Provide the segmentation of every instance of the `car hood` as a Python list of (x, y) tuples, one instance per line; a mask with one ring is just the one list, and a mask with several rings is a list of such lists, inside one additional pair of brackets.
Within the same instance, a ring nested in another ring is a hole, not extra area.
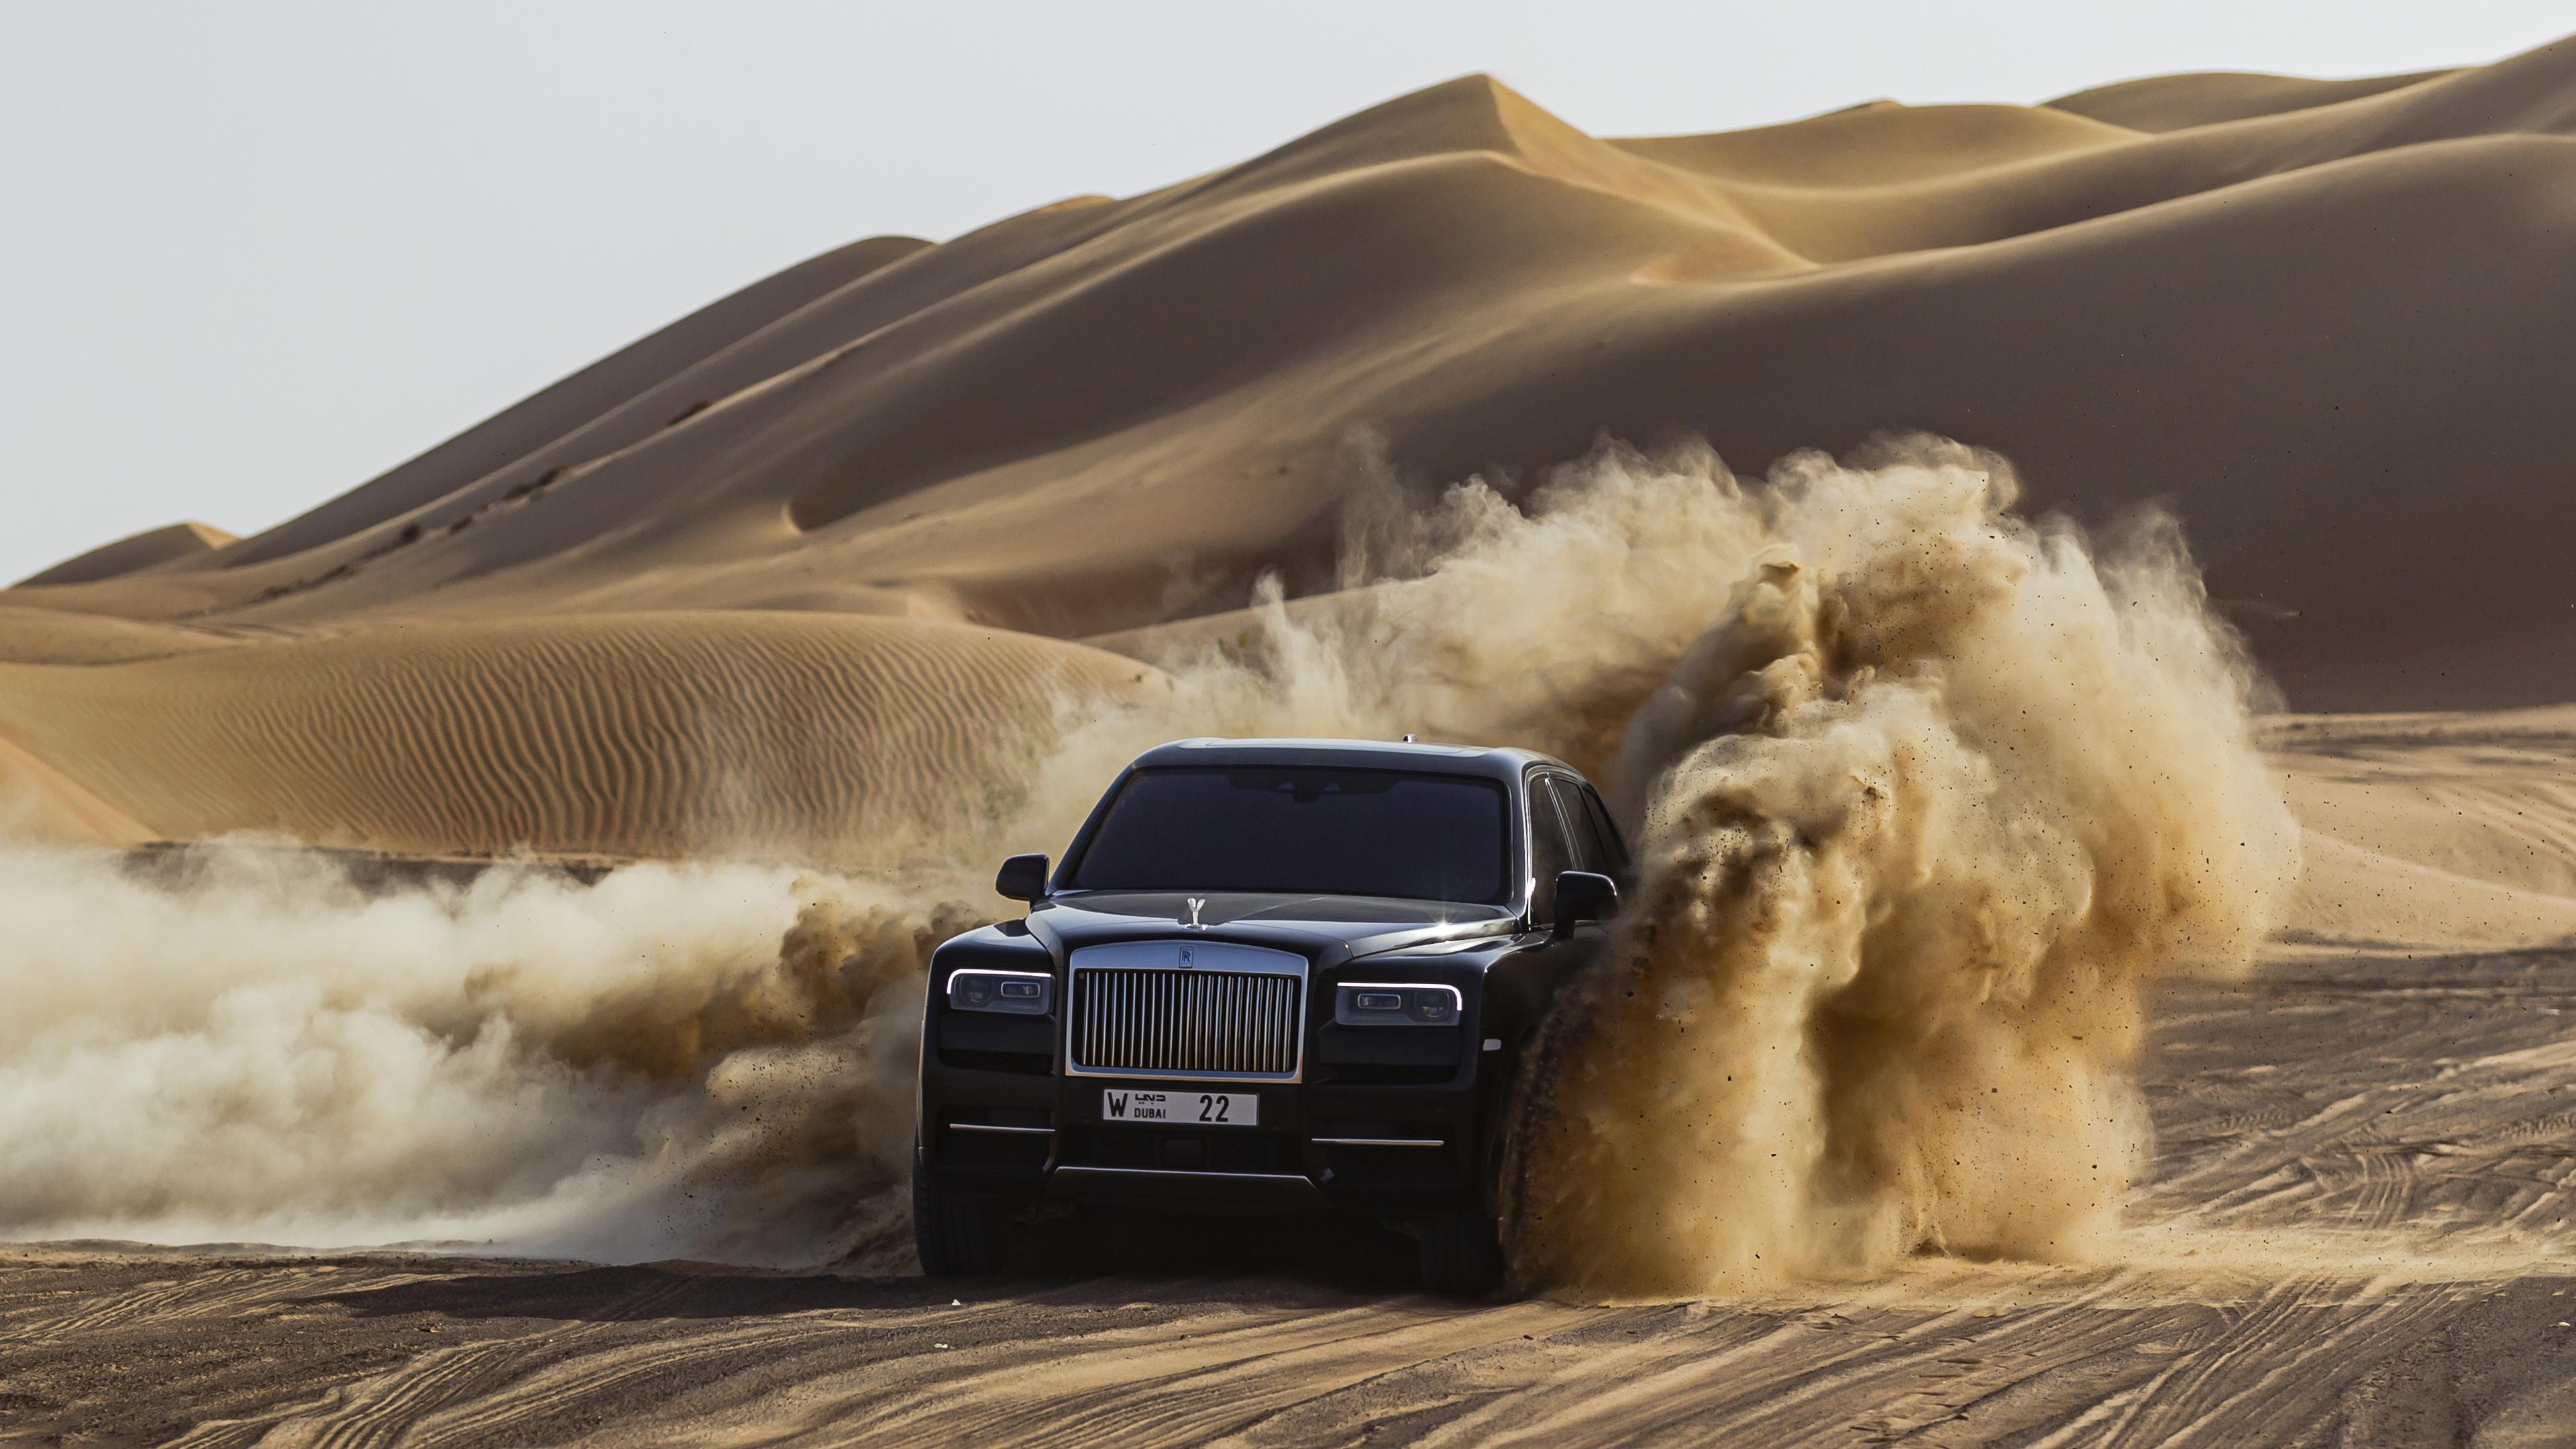
[(1234, 941), (1298, 952), (1325, 969), (1351, 958), (1448, 942), (1513, 936), (1521, 930), (1521, 918), (1502, 907), (1365, 897), (1247, 893), (1083, 892), (1052, 897), (1038, 904), (1027, 917), (1028, 928), (1060, 956), (1088, 946), (1129, 940), (1181, 938)]

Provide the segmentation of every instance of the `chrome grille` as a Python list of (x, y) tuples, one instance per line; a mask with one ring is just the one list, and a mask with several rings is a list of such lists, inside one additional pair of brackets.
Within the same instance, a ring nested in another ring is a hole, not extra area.
[(1300, 1071), (1306, 962), (1289, 953), (1217, 942), (1139, 942), (1075, 952), (1067, 1026), (1068, 1066), (1076, 1074), (1178, 1076), (1293, 1081)]

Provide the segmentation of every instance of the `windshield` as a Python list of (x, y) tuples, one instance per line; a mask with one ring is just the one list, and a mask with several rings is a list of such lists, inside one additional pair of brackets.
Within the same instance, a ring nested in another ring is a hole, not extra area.
[(1070, 887), (1083, 890), (1235, 891), (1372, 896), (1500, 905), (1510, 899), (1508, 805), (1501, 783), (1471, 777), (1301, 766), (1144, 770), (1127, 777), (1071, 871)]

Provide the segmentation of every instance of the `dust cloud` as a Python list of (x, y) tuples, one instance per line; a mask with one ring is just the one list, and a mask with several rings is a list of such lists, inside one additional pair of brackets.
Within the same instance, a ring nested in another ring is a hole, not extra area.
[(1616, 1293), (1696, 1291), (1769, 1276), (1869, 1274), (1918, 1249), (2038, 1259), (2082, 1258), (2104, 1246), (2122, 1194), (2148, 1159), (2147, 1116), (2126, 1072), (2141, 1032), (2141, 987), (2161, 975), (2238, 969), (2252, 958), (2297, 872), (2297, 830), (2250, 737), (2251, 668), (2212, 614), (2173, 528), (2145, 520), (2096, 555), (2072, 529), (2014, 519), (2010, 476), (1997, 461), (1940, 449), (1896, 466), (1851, 470), (1804, 458), (1776, 478), (1766, 501), (1775, 539), (1739, 577), (1724, 611), (1630, 721), (1611, 778), (1638, 809), (1639, 880), (1607, 958), (1556, 1016), (1525, 1118), (1512, 1242), (1525, 1280)]
[(1604, 1292), (1696, 1290), (1769, 1274), (1867, 1274), (1918, 1248), (2059, 1258), (2084, 1252), (2144, 1156), (2145, 1122), (2126, 1074), (2146, 981), (2243, 962), (2295, 868), (2295, 830), (2247, 735), (2253, 675), (2206, 605), (2174, 530), (2142, 523), (2096, 551), (2071, 527), (2016, 518), (2010, 471), (1993, 456), (1921, 438), (1843, 463), (1803, 454), (1748, 487), (1703, 447), (1651, 454), (1613, 444), (1539, 477), (1422, 489), (1368, 458), (1344, 530), (1341, 591), (1293, 601), (1265, 581), (1242, 630), (1167, 657), (1168, 698), (1111, 711), (1072, 702), (1002, 806), (907, 872), (862, 881), (753, 865), (628, 866), (587, 887), (536, 870), (498, 869), (467, 885), (365, 891), (325, 867), (211, 849), (178, 884), (139, 878), (110, 855), (24, 848), (0, 857), (0, 902), (16, 937), (0, 979), (0, 1237), (242, 1238), (322, 1245), (428, 1238), (615, 1259), (681, 1255), (783, 1263), (897, 1248), (923, 960), (993, 903), (981, 883), (1004, 850), (1060, 849), (1111, 773), (1141, 748), (1183, 735), (1401, 735), (1526, 745), (1565, 757), (1612, 788), (1639, 853), (1639, 879), (1606, 961), (1560, 1014), (1522, 1104), (1509, 1238), (1526, 1282)]
[(0, 992), (0, 1236), (341, 1245), (432, 1240), (618, 1260), (683, 1256), (810, 1263), (881, 1242), (910, 1154), (910, 1072), (927, 950), (973, 918), (935, 893), (745, 865), (629, 866), (587, 886), (550, 871), (502, 867), (465, 884), (363, 888), (325, 858), (215, 845), (167, 870), (143, 873), (110, 852), (16, 849), (0, 855), (0, 916), (11, 923)]

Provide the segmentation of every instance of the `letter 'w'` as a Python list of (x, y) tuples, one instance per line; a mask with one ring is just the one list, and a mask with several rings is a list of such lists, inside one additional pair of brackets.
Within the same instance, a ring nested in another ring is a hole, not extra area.
[(1115, 1117), (1122, 1116), (1126, 1113), (1127, 1099), (1124, 1093), (1111, 1093), (1110, 1098), (1110, 1116)]

